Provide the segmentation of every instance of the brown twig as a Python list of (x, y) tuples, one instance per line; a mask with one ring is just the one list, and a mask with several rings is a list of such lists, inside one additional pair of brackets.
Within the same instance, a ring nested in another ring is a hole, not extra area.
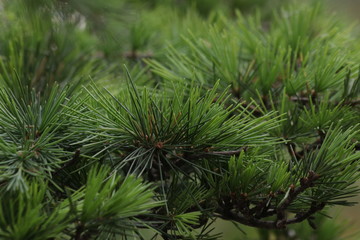
[(283, 228), (284, 226), (282, 225), (287, 224), (287, 223), (285, 211), (296, 198), (296, 197), (307, 189), (314, 186), (314, 181), (316, 181), (320, 176), (314, 172), (310, 171), (307, 177), (302, 178), (300, 181), (300, 186), (296, 188), (292, 185), (289, 190), (289, 192), (286, 198), (280, 203), (276, 209), (277, 217), (277, 225), (279, 228)]
[(79, 159), (80, 155), (80, 149), (76, 149), (76, 151), (75, 151), (73, 156), (72, 159), (65, 164), (55, 172), (54, 172), (53, 176), (57, 176), (60, 172), (61, 174), (61, 170), (65, 170), (64, 169), (77, 163)]
[[(216, 212), (216, 216), (223, 219), (235, 221), (245, 225), (259, 228), (272, 229), (282, 229), (291, 224), (301, 222), (310, 217), (315, 213), (323, 209), (325, 205), (324, 203), (319, 203), (313, 202), (308, 211), (302, 213), (298, 213), (294, 218), (288, 220), (286, 216), (286, 211), (291, 204), (298, 196), (309, 188), (313, 187), (316, 180), (321, 177), (313, 171), (309, 171), (308, 175), (300, 180), (300, 186), (296, 187), (292, 184), (286, 196), (277, 207), (267, 206), (268, 201), (270, 201), (271, 197), (275, 196), (273, 193), (258, 203), (258, 205), (251, 209), (249, 208), (250, 204), (247, 198), (247, 194), (242, 194), (239, 199), (233, 194), (223, 197)], [(262, 219), (276, 214), (276, 220), (262, 220)]]
[(286, 221), (286, 224), (292, 224), (301, 222), (308, 218), (317, 212), (321, 210), (325, 207), (325, 203), (320, 203), (312, 202), (312, 204), (308, 211), (307, 211), (303, 213), (298, 214), (293, 218)]

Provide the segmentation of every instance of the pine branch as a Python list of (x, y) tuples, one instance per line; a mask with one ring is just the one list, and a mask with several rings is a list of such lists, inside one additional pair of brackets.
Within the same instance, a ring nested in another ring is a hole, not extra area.
[(296, 215), (294, 218), (286, 220), (285, 226), (290, 224), (299, 223), (309, 218), (317, 212), (321, 211), (325, 206), (325, 203), (322, 203), (312, 202), (311, 207), (305, 212), (296, 214)]
[[(246, 195), (243, 195), (234, 202), (231, 198), (225, 198), (219, 203), (219, 207), (216, 211), (216, 216), (224, 219), (238, 222), (242, 224), (258, 228), (273, 229), (284, 229), (287, 225), (297, 223), (303, 221), (324, 208), (325, 204), (321, 203), (313, 202), (310, 209), (303, 213), (299, 213), (292, 219), (286, 219), (286, 211), (290, 205), (294, 202), (299, 195), (315, 185), (313, 183), (321, 177), (312, 171), (310, 171), (307, 177), (302, 178), (300, 181), (300, 186), (296, 187), (292, 185), (282, 201), (273, 210), (271, 206), (267, 208), (263, 207), (268, 200), (268, 198), (266, 198), (255, 207), (251, 209), (249, 207), (249, 203)], [(269, 221), (261, 220), (262, 219), (276, 214), (276, 220)]]
[(277, 216), (276, 225), (278, 228), (282, 228), (286, 226), (287, 223), (285, 211), (290, 205), (297, 197), (299, 195), (308, 189), (314, 186), (316, 180), (320, 178), (320, 176), (314, 172), (310, 170), (307, 177), (300, 179), (300, 186), (296, 187), (293, 185), (290, 186), (289, 191), (286, 197), (281, 202), (277, 207), (276, 210)]

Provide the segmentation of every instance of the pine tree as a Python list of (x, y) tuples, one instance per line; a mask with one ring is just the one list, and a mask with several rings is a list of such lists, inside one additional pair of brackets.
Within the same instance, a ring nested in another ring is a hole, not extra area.
[(269, 0), (195, 1), (189, 4), (181, 1), (157, 1), (14, 0), (3, 1), (1, 11), (0, 68), (0, 239), (165, 239), (221, 239), (222, 234), (215, 221), (222, 219), (234, 223), (239, 229), (241, 239), (248, 238), (240, 232), (245, 225), (257, 229), (260, 239), (270, 239), (273, 235), (280, 239), (340, 239), (348, 226), (326, 219), (328, 210), (336, 206), (351, 206), (356, 204), (351, 198), (359, 194), (360, 140), (360, 75), (357, 52), (360, 46), (356, 38), (357, 30), (335, 15), (330, 15), (325, 5), (318, 1), (300, 2), (277, 1), (275, 10), (269, 11)]

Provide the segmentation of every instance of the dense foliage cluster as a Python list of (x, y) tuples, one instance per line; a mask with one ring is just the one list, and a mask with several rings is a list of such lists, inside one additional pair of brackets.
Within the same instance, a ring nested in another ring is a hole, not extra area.
[[(323, 220), (327, 210), (336, 205), (354, 205), (350, 198), (359, 194), (360, 188), (355, 183), (360, 177), (360, 128), (360, 79), (357, 32), (335, 16), (329, 17), (329, 13), (319, 1), (271, 1), (278, 9), (269, 12), (269, 1), (230, 0), (226, 1), (161, 1), (14, 0), (2, 2), (0, 13), (0, 162), (0, 239), (217, 239), (221, 238), (221, 229), (214, 228), (214, 220), (221, 219), (257, 228), (262, 239), (269, 239), (271, 234), (293, 239), (339, 239), (343, 228)], [(316, 233), (306, 228), (304, 222), (314, 228), (319, 227)]]

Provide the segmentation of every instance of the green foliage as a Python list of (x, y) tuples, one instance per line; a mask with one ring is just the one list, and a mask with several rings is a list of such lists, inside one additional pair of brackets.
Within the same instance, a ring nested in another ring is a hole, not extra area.
[[(269, 1), (257, 0), (199, 1), (97, 1), (71, 0), (4, 1), (0, 15), (0, 133), (0, 238), (7, 239), (217, 239), (222, 236), (213, 224), (218, 218), (260, 229), (262, 239), (269, 239), (271, 235), (293, 239), (329, 239), (329, 233), (334, 234), (333, 239), (340, 239), (343, 227), (318, 217), (334, 205), (353, 206), (351, 198), (358, 195), (359, 165), (360, 78), (357, 52), (359, 45), (354, 31), (334, 15), (329, 16), (327, 8), (318, 1), (295, 2), (271, 1), (278, 8), (271, 10)], [(314, 232), (305, 226), (306, 222), (320, 230)]]
[(86, 188), (82, 191), (76, 193), (72, 198), (79, 199), (77, 202), (69, 201), (69, 207), (75, 208), (75, 219), (78, 224), (77, 229), (77, 233), (88, 237), (100, 233), (109, 239), (111, 236), (122, 235), (130, 235), (132, 231), (136, 230), (137, 223), (136, 216), (148, 213), (150, 209), (159, 206), (159, 202), (152, 201), (153, 194), (148, 184), (142, 184), (140, 179), (136, 179), (132, 177), (121, 178), (115, 174), (109, 176), (109, 167), (102, 167), (98, 169), (95, 167), (90, 170), (86, 184)]
[[(359, 152), (354, 152), (354, 144), (352, 140), (357, 133), (352, 127), (343, 132), (340, 128), (329, 129), (320, 148), (309, 153), (309, 155), (305, 157), (304, 161), (300, 163), (301, 169), (307, 171), (307, 170), (316, 172), (319, 176), (319, 186), (313, 189), (309, 199), (317, 201), (326, 202), (329, 204), (348, 204), (348, 202), (343, 200), (352, 196), (359, 190), (352, 184), (358, 179), (359, 171), (353, 164), (360, 160), (360, 156)], [(338, 180), (335, 183), (334, 179)], [(295, 166), (297, 169), (299, 166)]]
[[(1, 215), (0, 222), (0, 236), (4, 239), (36, 239), (69, 238), (82, 239), (97, 236), (108, 239), (113, 239), (117, 236), (122, 236), (132, 235), (136, 228), (143, 223), (135, 217), (148, 213), (150, 209), (161, 205), (161, 203), (153, 200), (153, 189), (147, 184), (143, 184), (140, 179), (136, 179), (132, 177), (123, 178), (115, 174), (109, 175), (110, 171), (109, 167), (104, 167), (94, 166), (89, 172), (85, 187), (76, 191), (62, 199), (58, 199), (49, 191), (46, 182), (32, 182), (26, 192), (14, 192), (9, 194), (1, 195), (2, 199), (0, 211)], [(68, 189), (66, 192), (70, 193)]]
[(0, 211), (0, 235), (2, 239), (47, 239), (57, 237), (65, 228), (68, 222), (67, 213), (56, 207), (52, 212), (47, 212), (45, 203), (46, 185), (43, 181), (42, 183), (33, 183), (29, 188), (27, 192), (22, 192), (9, 196), (2, 196)]
[(66, 95), (66, 91), (60, 91), (58, 86), (54, 86), (51, 91), (46, 101), (41, 100), (33, 90), (30, 99), (32, 103), (30, 106), (24, 99), (17, 99), (10, 90), (4, 89), (0, 90), (0, 119), (1, 123), (0, 132), (1, 136), (0, 143), (1, 154), (2, 160), (1, 164), (0, 177), (5, 190), (9, 191), (14, 189), (24, 191), (27, 189), (26, 179), (32, 177), (50, 178), (53, 171), (66, 161), (70, 160), (71, 157), (69, 152), (64, 145), (68, 136), (66, 129), (69, 122), (65, 115), (67, 110), (62, 107), (62, 104), (67, 104)]
[(212, 90), (201, 96), (199, 89), (192, 89), (188, 95), (178, 95), (182, 88), (175, 88), (170, 94), (149, 93), (146, 89), (141, 93), (131, 86), (122, 95), (120, 99), (102, 92), (96, 88), (89, 92), (94, 101), (88, 101), (87, 108), (95, 114), (93, 116), (80, 112), (76, 115), (82, 115), (87, 118), (79, 122), (83, 131), (89, 132), (89, 126), (95, 137), (89, 136), (89, 143), (84, 142), (85, 151), (94, 152), (94, 157), (104, 153), (119, 153), (120, 159), (116, 156), (111, 156), (111, 161), (121, 168), (125, 165), (131, 166), (127, 171), (138, 171), (142, 172), (147, 168), (151, 168), (154, 162), (160, 161), (166, 166), (175, 169), (179, 167), (174, 162), (181, 161), (187, 165), (201, 168), (202, 159), (200, 158), (200, 163), (196, 163), (197, 155), (207, 154), (211, 157), (211, 151), (226, 150), (237, 150), (243, 146), (250, 146), (275, 143), (275, 139), (269, 138), (263, 128), (270, 129), (276, 126), (275, 119), (266, 121), (272, 114), (265, 115), (260, 118), (252, 118), (245, 109), (241, 109), (238, 104), (225, 106), (227, 99), (225, 94), (217, 94), (217, 85)]

